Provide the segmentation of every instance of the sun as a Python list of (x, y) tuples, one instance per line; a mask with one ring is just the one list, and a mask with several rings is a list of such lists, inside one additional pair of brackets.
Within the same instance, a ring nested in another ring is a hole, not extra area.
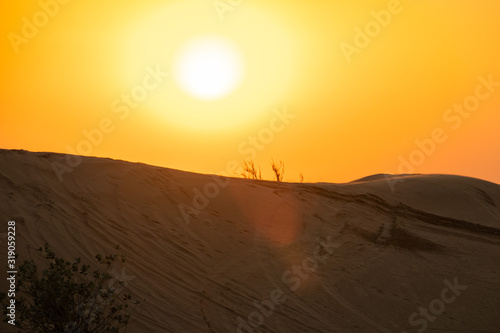
[(164, 5), (146, 12), (142, 19), (130, 27), (130, 36), (123, 41), (123, 62), (118, 70), (121, 82), (125, 87), (134, 86), (144, 77), (145, 68), (159, 68), (168, 75), (167, 79), (140, 104), (146, 111), (143, 115), (158, 126), (168, 126), (169, 130), (220, 132), (238, 132), (270, 117), (274, 107), (281, 105), (293, 88), (296, 73), (295, 66), (299, 49), (294, 41), (294, 30), (286, 23), (253, 5), (241, 6), (226, 20), (222, 21), (209, 0), (183, 0)]
[(203, 36), (189, 40), (183, 45), (178, 52), (174, 60), (173, 69), (173, 73), (174, 79), (178, 86), (187, 94), (195, 98), (208, 101), (220, 99), (230, 94), (237, 89), (244, 77), (244, 61), (242, 55), (234, 44), (228, 39), (216, 36)]

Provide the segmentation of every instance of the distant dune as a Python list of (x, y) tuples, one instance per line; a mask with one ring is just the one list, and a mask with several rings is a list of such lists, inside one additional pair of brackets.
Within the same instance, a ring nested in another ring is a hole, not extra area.
[[(48, 241), (56, 252), (70, 259), (79, 256), (90, 263), (96, 253), (114, 253), (117, 243), (128, 259), (119, 273), (127, 282), (127, 290), (145, 300), (140, 317), (127, 332), (287, 332), (500, 332), (500, 185), (476, 179), (443, 175), (375, 175), (345, 184), (291, 184), (203, 175), (135, 163), (87, 157), (60, 181), (52, 168), (53, 162), (63, 162), (67, 156), (60, 154), (0, 150), (0, 262), (5, 268), (7, 221), (17, 221), (18, 262), (28, 258), (28, 252)], [(10, 326), (2, 323), (0, 331), (15, 332)], [(7, 290), (6, 279), (0, 279), (0, 290)]]

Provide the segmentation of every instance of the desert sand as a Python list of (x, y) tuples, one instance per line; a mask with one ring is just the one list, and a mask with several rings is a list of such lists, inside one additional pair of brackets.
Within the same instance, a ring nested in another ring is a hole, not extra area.
[[(52, 163), (65, 161), (66, 155), (0, 150), (0, 262), (4, 268), (7, 258), (7, 221), (16, 220), (18, 261), (25, 259), (47, 240), (56, 253), (70, 259), (79, 256), (91, 264), (96, 253), (114, 253), (117, 243), (128, 261), (116, 272), (126, 283), (126, 290), (144, 300), (140, 315), (127, 332), (284, 332), (500, 332), (500, 186), (482, 180), (450, 175), (376, 175), (345, 184), (316, 184), (282, 183), (204, 175), (129, 162), (87, 157), (60, 181), (52, 168)], [(1, 323), (0, 331), (15, 332), (9, 324)], [(0, 289), (7, 290), (6, 280), (1, 278)]]

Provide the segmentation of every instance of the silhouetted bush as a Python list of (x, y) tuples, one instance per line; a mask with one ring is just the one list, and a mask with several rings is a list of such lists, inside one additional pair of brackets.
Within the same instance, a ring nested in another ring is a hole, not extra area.
[(277, 182), (281, 182), (283, 180), (284, 172), (285, 174), (285, 169), (284, 162), (282, 161), (279, 162), (279, 165), (274, 162), (274, 160), (272, 160), (271, 165), (273, 171), (275, 175), (275, 179)]
[(242, 165), (243, 169), (243, 171), (242, 175), (244, 178), (253, 179), (262, 179), (260, 167), (256, 167), (254, 161), (244, 161)]
[(110, 273), (112, 268), (118, 261), (125, 262), (125, 256), (111, 255), (103, 256), (99, 254), (95, 257), (101, 269), (90, 270), (91, 266), (82, 263), (79, 257), (70, 262), (58, 257), (46, 243), (44, 247), (38, 249), (43, 255), (47, 267), (40, 272), (33, 259), (24, 262), (18, 269), (16, 298), (16, 326), (29, 332), (42, 333), (52, 332), (79, 333), (110, 332), (125, 332), (132, 314), (136, 309), (138, 302), (129, 294), (122, 294), (124, 282)]

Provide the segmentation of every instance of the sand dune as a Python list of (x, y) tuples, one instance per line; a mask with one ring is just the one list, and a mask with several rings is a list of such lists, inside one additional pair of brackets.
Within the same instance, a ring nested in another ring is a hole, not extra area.
[[(432, 175), (371, 176), (346, 184), (297, 184), (222, 178), (109, 159), (89, 158), (59, 181), (52, 168), (52, 162), (64, 161), (66, 155), (0, 150), (0, 263), (6, 263), (6, 232), (9, 219), (17, 222), (19, 261), (28, 258), (28, 251), (48, 241), (56, 252), (70, 259), (79, 256), (90, 263), (97, 252), (112, 253), (118, 243), (128, 260), (116, 273), (127, 282), (127, 290), (145, 300), (140, 317), (130, 327), (129, 332), (420, 332), (500, 332), (500, 186), (480, 180), (456, 176)], [(0, 331), (13, 332), (9, 325), (1, 324)], [(8, 289), (3, 278), (0, 289)]]

